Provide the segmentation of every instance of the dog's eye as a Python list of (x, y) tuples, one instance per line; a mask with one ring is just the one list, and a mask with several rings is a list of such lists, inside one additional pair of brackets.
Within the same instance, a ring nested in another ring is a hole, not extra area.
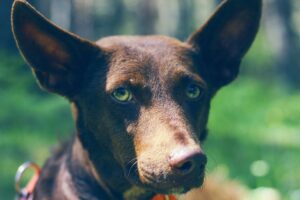
[(132, 100), (132, 94), (130, 90), (125, 87), (120, 87), (116, 89), (112, 92), (112, 96), (116, 101), (124, 103), (128, 102)]
[(185, 92), (187, 97), (192, 100), (194, 100), (198, 99), (202, 96), (203, 90), (202, 92), (202, 88), (195, 84), (189, 84), (187, 87)]

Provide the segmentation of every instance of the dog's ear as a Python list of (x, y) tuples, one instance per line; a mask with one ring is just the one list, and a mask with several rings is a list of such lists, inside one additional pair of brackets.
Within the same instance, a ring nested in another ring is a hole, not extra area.
[(70, 98), (78, 91), (90, 60), (94, 56), (100, 53), (100, 49), (93, 43), (61, 29), (48, 20), (37, 11), (28, 3), (22, 0), (16, 0), (13, 5), (12, 10), (12, 28), (17, 45), (23, 56), (32, 68), (41, 86), (47, 90)]
[(197, 57), (200, 58), (204, 68), (202, 72), (214, 87), (218, 88), (229, 83), (235, 79), (239, 71), (239, 66), (243, 57), (251, 45), (258, 30), (261, 14), (262, 0), (224, 0), (206, 24), (190, 36), (188, 43), (192, 45), (197, 52)]

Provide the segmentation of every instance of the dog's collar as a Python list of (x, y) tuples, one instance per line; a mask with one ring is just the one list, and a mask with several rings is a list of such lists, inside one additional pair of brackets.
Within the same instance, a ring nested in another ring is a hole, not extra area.
[(155, 195), (151, 200), (177, 200), (176, 196), (172, 195), (165, 195), (157, 194), (159, 195)]

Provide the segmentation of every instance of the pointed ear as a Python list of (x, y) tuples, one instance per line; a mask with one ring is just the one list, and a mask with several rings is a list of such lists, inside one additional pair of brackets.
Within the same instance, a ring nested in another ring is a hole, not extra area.
[(73, 34), (59, 28), (48, 20), (37, 11), (28, 3), (22, 0), (16, 0), (13, 5), (12, 10), (12, 28), (16, 42), (21, 53), (33, 70), (41, 86), (49, 91), (57, 93), (67, 97), (72, 97), (79, 89), (90, 61), (92, 57), (100, 53), (100, 48), (93, 43), (83, 39)]
[(206, 24), (190, 36), (187, 43), (191, 44), (196, 51), (197, 57), (201, 58), (204, 68), (201, 70), (214, 87), (218, 88), (229, 83), (236, 78), (239, 71), (239, 66), (242, 58), (250, 47), (258, 30), (261, 14), (262, 0), (224, 0), (213, 15)]

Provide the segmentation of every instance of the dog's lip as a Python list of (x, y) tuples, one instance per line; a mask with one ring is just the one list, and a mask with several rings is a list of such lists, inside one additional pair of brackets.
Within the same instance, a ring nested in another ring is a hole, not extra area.
[(191, 183), (187, 182), (189, 181), (184, 181), (184, 183), (176, 184), (170, 184), (170, 186), (162, 189), (158, 188), (161, 186), (159, 184), (154, 187), (153, 186), (153, 190), (155, 190), (163, 194), (182, 194), (186, 193), (191, 190), (195, 188), (198, 188), (203, 185), (204, 179), (204, 172), (197, 180)]
[(203, 177), (201, 181), (200, 179), (199, 182), (197, 184), (195, 183), (187, 185), (188, 184), (182, 185), (172, 185), (167, 187), (161, 188), (161, 185), (159, 184), (151, 185), (153, 184), (146, 184), (140, 185), (144, 188), (150, 190), (155, 193), (160, 194), (184, 194), (188, 192), (193, 189), (201, 187), (203, 183), (204, 179)]
[[(205, 175), (205, 168), (198, 168), (197, 178), (194, 176), (176, 177), (176, 173), (167, 175), (167, 177), (156, 177), (152, 171), (144, 170), (146, 169), (141, 167), (139, 171), (137, 163), (135, 164), (127, 164), (124, 168), (124, 174), (127, 180), (132, 184), (158, 194), (182, 194), (186, 193), (191, 190), (199, 187), (203, 184)], [(142, 174), (138, 173), (142, 171)], [(144, 177), (144, 181), (142, 180)]]
[(128, 175), (127, 177), (128, 181), (137, 186), (151, 191), (158, 194), (184, 194), (191, 190), (195, 188), (198, 188), (202, 186), (204, 181), (205, 173), (203, 172), (196, 180), (191, 183), (187, 182), (189, 181), (183, 181), (183, 183), (179, 183), (174, 181), (172, 182), (160, 182), (152, 183), (154, 182), (149, 183), (145, 183), (141, 181), (137, 173), (130, 173), (129, 177)]

